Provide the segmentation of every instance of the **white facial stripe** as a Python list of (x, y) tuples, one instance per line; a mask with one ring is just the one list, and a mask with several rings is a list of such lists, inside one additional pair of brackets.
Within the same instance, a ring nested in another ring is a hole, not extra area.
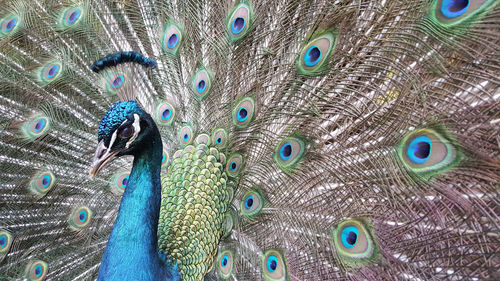
[[(111, 138), (109, 146), (106, 148), (108, 149), (112, 148), (117, 136), (117, 131), (119, 130), (115, 130), (112, 135), (112, 138)], [(120, 126), (124, 124), (127, 120), (125, 120)]]
[(133, 125), (134, 129), (134, 134), (132, 138), (127, 142), (125, 147), (128, 148), (131, 143), (137, 138), (139, 133), (140, 133), (140, 119), (139, 115), (135, 114), (134, 115), (134, 121)]

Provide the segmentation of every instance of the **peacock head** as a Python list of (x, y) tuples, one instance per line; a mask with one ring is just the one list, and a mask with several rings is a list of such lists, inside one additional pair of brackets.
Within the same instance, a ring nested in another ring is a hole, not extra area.
[[(115, 102), (101, 120), (98, 130), (98, 145), (93, 160), (89, 174), (91, 178), (95, 177), (99, 172), (115, 158), (125, 155), (136, 155), (151, 145), (150, 141), (155, 141), (151, 138), (158, 130), (151, 116), (147, 113), (134, 101)], [(145, 146), (140, 144), (148, 142)]]

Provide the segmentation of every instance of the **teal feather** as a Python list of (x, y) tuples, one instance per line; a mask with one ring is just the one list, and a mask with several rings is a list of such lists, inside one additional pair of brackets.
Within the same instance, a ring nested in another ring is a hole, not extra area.
[[(338, 1), (279, 0), (275, 1), (189, 1), (4, 0), (0, 7), (0, 280), (109, 280), (114, 273), (122, 280), (157, 280), (159, 275), (186, 280), (454, 280), (497, 280), (499, 245), (498, 241), (499, 111), (500, 6), (496, 0)], [(129, 154), (114, 158), (92, 181), (87, 174), (100, 140), (110, 141), (125, 119), (134, 118), (132, 111), (156, 124), (159, 136), (153, 143), (141, 137), (116, 140), (119, 147), (129, 146)], [(88, 67), (96, 61), (121, 51), (134, 51), (158, 63), (155, 69), (131, 62), (109, 67), (96, 74)], [(143, 276), (134, 276), (139, 260), (149, 261)], [(116, 101), (136, 100), (120, 110), (112, 106)], [(140, 150), (155, 151), (154, 157), (140, 157)]]

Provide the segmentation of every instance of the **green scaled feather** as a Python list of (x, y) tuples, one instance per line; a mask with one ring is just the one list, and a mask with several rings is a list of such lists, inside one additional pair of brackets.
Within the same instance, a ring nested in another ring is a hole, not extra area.
[(169, 260), (178, 265), (184, 280), (196, 280), (201, 279), (211, 266), (217, 251), (218, 242), (224, 231), (223, 226), (225, 215), (229, 207), (229, 200), (221, 200), (221, 198), (229, 198), (226, 184), (227, 178), (220, 159), (220, 155), (216, 149), (201, 144), (196, 147), (190, 145), (176, 152), (166, 174), (162, 176), (162, 195), (158, 233), (158, 241), (160, 249), (166, 253)]

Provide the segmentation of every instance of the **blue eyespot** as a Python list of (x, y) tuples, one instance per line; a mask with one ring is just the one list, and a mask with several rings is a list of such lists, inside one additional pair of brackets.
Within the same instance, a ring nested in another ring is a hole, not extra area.
[(116, 77), (112, 83), (112, 87), (116, 89), (122, 86), (122, 85), (124, 81), (125, 80), (123, 75), (119, 75), (121, 76)]
[(232, 23), (231, 28), (232, 33), (237, 34), (238, 34), (243, 31), (244, 28), (246, 24), (245, 19), (241, 17), (238, 17), (234, 19)]
[(248, 116), (248, 111), (244, 108), (240, 108), (237, 112), (237, 120), (241, 122), (245, 122), (243, 121), (247, 120)]
[(430, 138), (426, 136), (418, 136), (409, 144), (408, 151), (407, 151), (409, 159), (413, 162), (419, 164), (425, 163), (428, 159), (431, 154), (432, 144)]
[(127, 176), (123, 178), (122, 183), (122, 187), (125, 188), (126, 188), (127, 185), (129, 181), (129, 176)]
[(206, 84), (205, 80), (200, 80), (198, 83), (196, 88), (199, 93), (201, 93), (205, 90), (206, 86)]
[(162, 156), (162, 161), (160, 162), (164, 163), (166, 158), (164, 153)]
[(281, 146), (280, 151), (280, 158), (284, 161), (288, 160), (291, 157), (292, 153), (292, 146), (290, 142), (287, 142)]
[(79, 10), (74, 10), (70, 15), (67, 22), (70, 24), (74, 23), (79, 17), (81, 13), (80, 12)]
[(86, 221), (87, 217), (87, 212), (83, 210), (81, 210), (79, 214), (79, 218), (82, 223)]
[(441, 12), (445, 18), (455, 18), (459, 16), (460, 16), (466, 12), (470, 4), (470, 0), (443, 0), (441, 6)]
[(12, 19), (7, 22), (5, 29), (5, 32), (11, 32), (9, 31), (13, 30), (17, 23), (17, 19), (15, 18)]
[(321, 51), (318, 47), (313, 45), (314, 46), (312, 46), (308, 48), (304, 57), (304, 62), (306, 66), (310, 67), (314, 66), (320, 61), (321, 57), (322, 56)]
[(222, 141), (222, 140), (220, 137), (216, 139), (216, 144), (220, 145)]
[(225, 257), (224, 255), (221, 261), (221, 265), (222, 267), (226, 267), (228, 263), (228, 258), (229, 260), (228, 256), (225, 255)]
[(3, 236), (0, 236), (0, 247), (2, 247), (2, 248), (6, 246), (7, 241), (7, 237), (5, 235), (1, 235)]
[(183, 139), (185, 140), (183, 141), (188, 141), (189, 137), (189, 135), (188, 134), (184, 134)]
[(349, 249), (353, 248), (356, 244), (359, 234), (359, 232), (357, 228), (353, 226), (349, 226), (345, 228), (344, 228), (341, 233), (341, 239), (343, 246)]
[(46, 123), (44, 119), (40, 119), (36, 124), (34, 130), (35, 133), (37, 133), (41, 131), (45, 126)]
[(274, 273), (276, 271), (278, 264), (278, 260), (276, 256), (272, 255), (268, 257), (267, 262), (267, 269), (270, 273)]
[(174, 34), (172, 34), (169, 38), (167, 42), (167, 47), (171, 49), (172, 49), (177, 45), (178, 41), (178, 36), (175, 32)]
[(38, 277), (40, 277), (43, 271), (42, 267), (41, 265), (37, 265), (35, 268), (35, 275)]
[(235, 171), (237, 167), (237, 164), (235, 162), (231, 162), (230, 166), (230, 170), (233, 171)]
[(59, 66), (57, 65), (53, 65), (49, 70), (47, 76), (48, 79), (54, 78), (58, 72), (59, 70)]
[(162, 114), (161, 118), (164, 120), (168, 120), (171, 116), (172, 113), (170, 109), (167, 109), (163, 111)]
[(248, 210), (250, 210), (253, 205), (254, 201), (254, 197), (251, 195), (252, 196), (248, 196), (245, 201), (245, 208)]
[(42, 185), (45, 189), (46, 188), (50, 185), (51, 181), (51, 177), (48, 175), (44, 175), (42, 178)]

